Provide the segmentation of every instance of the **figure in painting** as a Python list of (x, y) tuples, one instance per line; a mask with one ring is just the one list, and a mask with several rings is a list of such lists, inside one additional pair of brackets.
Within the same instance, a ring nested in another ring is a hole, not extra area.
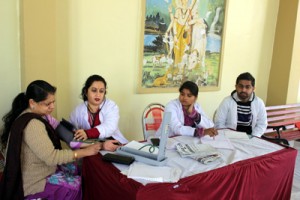
[(167, 43), (166, 44), (166, 46), (168, 53), (168, 59), (172, 59), (174, 44), (174, 35), (172, 30), (173, 28), (174, 18), (172, 10), (172, 5), (169, 5), (168, 10), (170, 17), (170, 23), (166, 32), (165, 35), (163, 42)]
[(189, 25), (191, 25), (192, 29), (192, 37), (191, 48), (192, 52), (195, 51), (197, 51), (198, 55), (198, 59), (201, 64), (202, 68), (205, 69), (205, 56), (207, 40), (206, 36), (206, 32), (207, 26), (204, 19), (199, 16), (198, 9), (197, 10), (198, 7), (196, 3), (195, 6), (192, 11), (192, 17), (190, 21), (189, 20)]
[[(221, 37), (216, 37), (222, 32), (214, 32), (217, 35), (212, 38), (210, 32), (218, 27), (222, 28), (222, 23), (223, 15), (221, 11), (223, 7), (223, 0), (210, 1), (190, 0), (169, 0), (164, 2), (148, 1), (152, 3), (146, 17), (145, 30), (145, 40), (144, 57), (147, 61), (143, 68), (147, 71), (148, 75), (147, 81), (142, 81), (145, 88), (155, 87), (166, 88), (176, 87), (187, 80), (193, 81), (199, 86), (203, 86), (216, 85), (218, 76), (218, 68), (220, 49), (219, 50)], [(156, 38), (151, 42), (148, 41), (149, 35)], [(161, 9), (165, 9), (163, 13)], [(143, 76), (143, 79), (147, 77)]]
[(169, 10), (171, 22), (168, 29), (166, 33), (169, 38), (171, 34), (169, 30), (172, 28), (173, 32), (174, 45), (173, 49), (174, 53), (174, 67), (178, 69), (172, 73), (179, 74), (184, 74), (192, 70), (198, 66), (202, 66), (202, 71), (205, 71), (205, 62), (206, 42), (207, 44), (206, 36), (206, 32), (207, 26), (204, 19), (199, 16), (198, 9), (199, 0), (176, 0), (175, 14), (173, 18), (172, 10), (169, 6)]
[(188, 23), (191, 17), (190, 12), (191, 11), (189, 7), (188, 6), (188, 0), (178, 0), (176, 5), (174, 19), (173, 24), (174, 44), (174, 63), (175, 65), (181, 62), (182, 58), (190, 43), (190, 31), (191, 31)]

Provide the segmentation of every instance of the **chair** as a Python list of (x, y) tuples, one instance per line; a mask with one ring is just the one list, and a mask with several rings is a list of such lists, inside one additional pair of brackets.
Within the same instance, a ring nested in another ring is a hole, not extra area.
[(165, 106), (159, 103), (152, 103), (148, 105), (143, 112), (142, 119), (143, 133), (145, 141), (149, 136), (154, 136), (156, 132), (159, 128), (162, 121), (164, 110)]

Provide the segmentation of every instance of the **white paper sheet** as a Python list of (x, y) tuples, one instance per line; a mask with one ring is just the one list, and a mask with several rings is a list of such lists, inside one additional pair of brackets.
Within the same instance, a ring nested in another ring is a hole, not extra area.
[(202, 144), (209, 144), (214, 147), (218, 149), (229, 149), (233, 150), (234, 148), (230, 141), (225, 135), (224, 133), (220, 133), (214, 137), (209, 137), (211, 136), (206, 135), (200, 138)]
[(173, 167), (161, 166), (152, 166), (137, 162), (133, 162), (135, 163), (131, 164), (127, 174), (128, 179), (129, 178), (146, 180), (154, 182), (177, 182), (180, 178), (181, 173), (181, 169)]
[(218, 130), (218, 134), (224, 134), (227, 138), (232, 139), (241, 139), (248, 140), (250, 139), (246, 132), (241, 132), (228, 129), (221, 129), (223, 130)]

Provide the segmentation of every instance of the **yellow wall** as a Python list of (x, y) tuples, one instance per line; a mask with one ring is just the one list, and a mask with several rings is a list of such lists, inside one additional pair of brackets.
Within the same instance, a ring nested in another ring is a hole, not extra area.
[(299, 25), (300, 25), (298, 12), (299, 8), (298, 0), (282, 1), (284, 0), (280, 1), (276, 30), (276, 34), (274, 44), (274, 48), (272, 60), (272, 67), (270, 72), (270, 76), (268, 88), (268, 94), (267, 105), (274, 105), (290, 103), (296, 103), (297, 101), (300, 76), (299, 75), (300, 66), (299, 53), (300, 46), (299, 35)]
[[(95, 73), (102, 75), (108, 82), (108, 96), (119, 104), (121, 118), (119, 126), (122, 132), (130, 139), (142, 139), (141, 114), (146, 105), (152, 102), (160, 102), (165, 104), (170, 100), (177, 97), (179, 93), (143, 94), (137, 94), (137, 89), (139, 69), (139, 48), (141, 44), (141, 26), (142, 4), (140, 0), (87, 0), (83, 1), (77, 0), (67, 1), (55, 0), (25, 0), (22, 6), (23, 17), (22, 19), (24, 39), (23, 54), (24, 58), (22, 65), (24, 72), (23, 76), (26, 86), (31, 80), (43, 78), (47, 80), (58, 87), (57, 99), (57, 118), (68, 117), (72, 109), (80, 102), (79, 96), (82, 85), (88, 76)], [(223, 98), (228, 95), (234, 88), (236, 78), (238, 74), (247, 71), (251, 72), (256, 78), (256, 94), (266, 101), (268, 82), (279, 2), (279, 0), (227, 0), (226, 21), (224, 33), (222, 74), (221, 79), (221, 87), (220, 91), (200, 92), (198, 100), (208, 115), (212, 117), (213, 113)]]
[[(300, 103), (300, 58), (299, 54), (300, 50), (300, 13), (297, 13), (297, 15), (295, 25), (295, 32), (293, 40), (293, 48), (291, 58), (291, 67), (289, 85), (288, 89), (287, 102), (285, 103), (296, 103), (294, 102)], [(295, 1), (297, 2), (294, 4), (297, 9), (298, 7), (297, 11), (300, 11), (300, 5), (299, 1)]]
[[(33, 0), (27, 1), (21, 1), (20, 8), (21, 12), (21, 16), (20, 21), (22, 29), (21, 30), (22, 39), (21, 56), (22, 57), (21, 62), (22, 71), (21, 75), (22, 83), (22, 91), (26, 90), (27, 85), (34, 80), (39, 79), (45, 80), (55, 85), (55, 86), (59, 86), (57, 83), (57, 77), (60, 71), (57, 67), (56, 61), (57, 63), (56, 53), (59, 49), (57, 47), (56, 42), (56, 18), (57, 20), (56, 11), (56, 5), (55, 1), (48, 0), (44, 1)], [(56, 115), (56, 110), (53, 114)]]
[[(14, 82), (24, 90), (28, 83), (36, 79), (44, 79), (58, 87), (57, 98), (57, 109), (54, 114), (57, 118), (68, 117), (72, 109), (80, 102), (79, 96), (81, 88), (86, 78), (90, 75), (96, 73), (104, 76), (108, 83), (108, 97), (116, 101), (120, 108), (120, 129), (128, 139), (142, 139), (141, 116), (144, 107), (150, 102), (160, 102), (165, 104), (170, 100), (177, 97), (179, 93), (143, 94), (137, 94), (137, 86), (138, 82), (141, 39), (142, 19), (142, 0), (113, 0), (109, 1), (99, 0), (88, 0), (84, 1), (76, 0), (63, 1), (59, 0), (21, 0), (20, 14), (21, 54), (21, 69), (18, 68), (19, 58), (18, 46), (19, 42), (17, 36), (19, 24), (18, 19), (18, 12), (11, 7), (17, 7), (18, 0), (13, 1), (5, 1), (5, 6), (1, 5), (0, 20), (5, 16), (5, 24), (1, 20), (0, 34), (6, 31), (6, 35), (1, 35), (0, 41), (9, 42), (0, 47), (1, 56), (5, 55), (14, 59), (9, 60), (4, 70), (13, 69), (13, 73), (8, 73), (8, 76), (1, 80), (1, 91), (7, 88), (3, 84)], [(223, 44), (223, 51), (221, 81), (220, 91), (200, 92), (198, 100), (210, 117), (223, 98), (228, 95), (234, 88), (236, 78), (238, 74), (247, 71), (251, 72), (256, 78), (256, 94), (266, 101), (269, 81), (268, 79), (272, 64), (273, 48), (279, 4), (287, 1), (281, 0), (227, 0)], [(18, 86), (14, 89), (13, 84), (8, 84), (11, 92), (5, 93), (15, 95), (21, 90)], [(299, 39), (295, 38), (294, 54), (299, 50)], [(299, 60), (294, 56), (290, 65), (299, 66)], [(1, 103), (1, 112), (4, 112), (6, 103), (3, 107)], [(299, 86), (299, 78), (295, 77), (295, 80)], [(295, 32), (299, 32), (299, 25)], [(12, 103), (9, 97), (7, 102)], [(6, 6), (11, 6), (7, 11)], [(8, 12), (11, 17), (6, 17)], [(289, 95), (294, 91), (289, 90)], [(268, 99), (273, 97), (269, 94)], [(293, 70), (292, 75), (296, 75)], [(20, 80), (20, 71), (22, 76)]]
[(7, 113), (11, 106), (12, 101), (16, 95), (20, 92), (20, 87), (21, 83), (20, 78), (20, 60), (19, 25), (19, 9), (18, 0), (1, 0), (0, 3), (0, 89), (1, 93), (0, 108), (0, 112), (1, 120), (0, 122), (1, 128), (3, 123), (2, 120), (3, 115)]
[(23, 88), (21, 89), (25, 89), (29, 82), (33, 81), (33, 77), (36, 79), (44, 79), (50, 82), (54, 83), (57, 81), (56, 76), (58, 72), (56, 68), (56, 33), (55, 35), (56, 27), (56, 12), (55, 1), (39, 1), (37, 0), (33, 1), (29, 1), (25, 0), (27, 1), (22, 1), (21, 8), (22, 17), (21, 15), (22, 35), (22, 68), (24, 69), (24, 73), (21, 74), (22, 78)]

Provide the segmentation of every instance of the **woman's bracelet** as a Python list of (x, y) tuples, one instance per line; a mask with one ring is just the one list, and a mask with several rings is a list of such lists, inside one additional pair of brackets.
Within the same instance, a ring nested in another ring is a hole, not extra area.
[(74, 160), (77, 160), (78, 156), (77, 152), (74, 151)]

